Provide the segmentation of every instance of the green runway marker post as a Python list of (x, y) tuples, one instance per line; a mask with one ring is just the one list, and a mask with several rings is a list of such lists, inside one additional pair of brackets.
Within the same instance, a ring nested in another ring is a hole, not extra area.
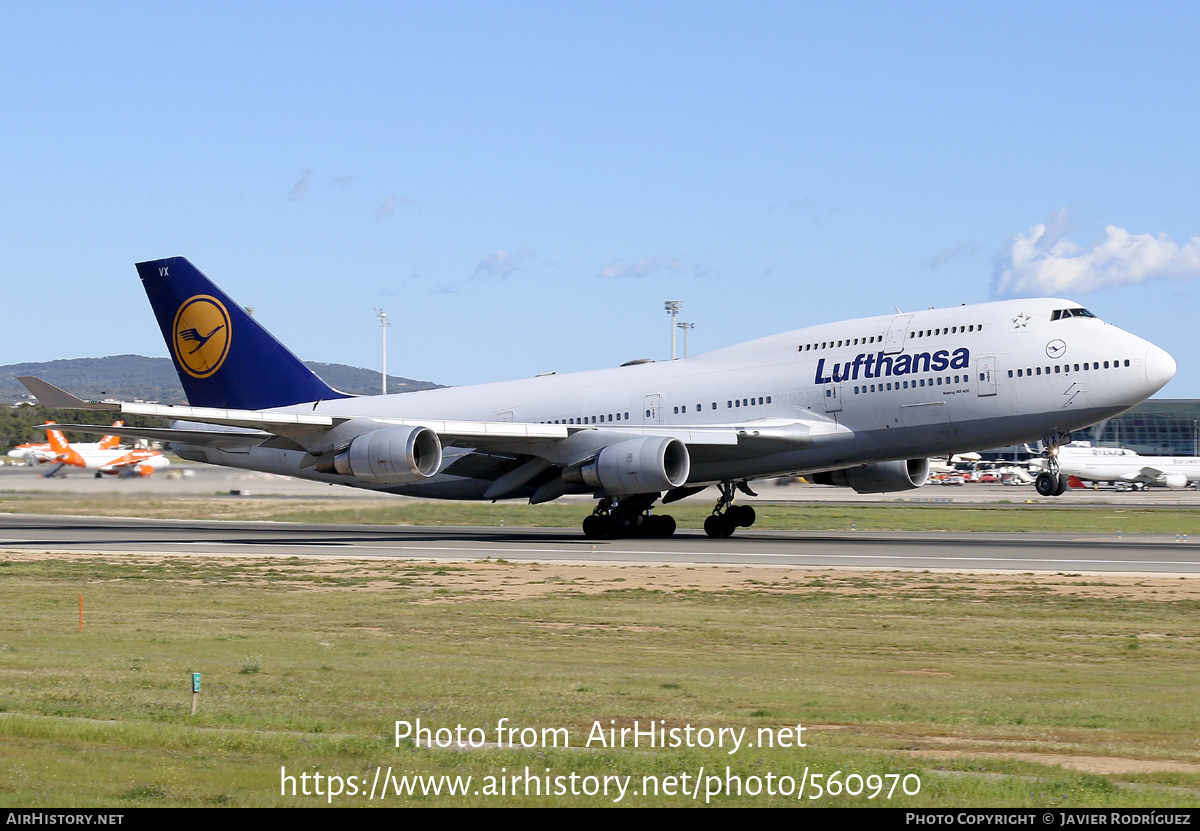
[(201, 673), (192, 673), (192, 699), (191, 714), (195, 715), (197, 709), (198, 697), (201, 685)]

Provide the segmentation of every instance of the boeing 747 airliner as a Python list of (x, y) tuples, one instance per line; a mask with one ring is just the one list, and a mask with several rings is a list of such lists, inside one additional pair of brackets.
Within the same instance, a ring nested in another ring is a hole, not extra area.
[[(930, 457), (1039, 440), (1056, 449), (1075, 430), (1130, 409), (1171, 380), (1177, 364), (1164, 350), (1097, 317), (1076, 303), (1060, 299), (1023, 299), (872, 317), (810, 327), (675, 361), (641, 362), (594, 371), (382, 396), (354, 397), (331, 389), (185, 258), (169, 258), (136, 265), (191, 406), (83, 401), (35, 378), (21, 379), (46, 405), (174, 418), (167, 428), (124, 428), (127, 435), (166, 440), (182, 458), (394, 493), (448, 499), (550, 501), (566, 494), (590, 494), (598, 501), (582, 527), (588, 537), (671, 536), (675, 520), (651, 509), (660, 498), (664, 505), (715, 484), (720, 495), (704, 529), (715, 538), (754, 523), (754, 508), (733, 501), (755, 479), (792, 474), (870, 494), (920, 487), (928, 477)], [(1051, 457), (1050, 491), (1065, 487)]]

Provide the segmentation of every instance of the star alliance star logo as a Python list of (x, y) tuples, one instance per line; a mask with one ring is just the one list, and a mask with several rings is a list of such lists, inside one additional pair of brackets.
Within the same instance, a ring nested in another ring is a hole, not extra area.
[(1014, 329), (1027, 329), (1027, 324), (1030, 318), (1027, 314), (1022, 313), (1012, 319), (1014, 325)]

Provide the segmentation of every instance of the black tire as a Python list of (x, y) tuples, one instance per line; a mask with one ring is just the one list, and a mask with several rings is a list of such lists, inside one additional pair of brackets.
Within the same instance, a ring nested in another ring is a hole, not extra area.
[(1047, 472), (1042, 472), (1037, 477), (1035, 481), (1035, 488), (1038, 494), (1045, 497), (1058, 495), (1057, 491), (1059, 486), (1059, 477), (1053, 473)]
[(676, 522), (672, 516), (668, 515), (663, 515), (657, 518), (659, 520), (657, 537), (662, 538), (669, 538), (675, 533), (677, 526)]
[(704, 521), (704, 530), (709, 537), (716, 538), (729, 538), (733, 533), (736, 526), (726, 515), (711, 515)]
[(586, 537), (592, 539), (604, 539), (606, 535), (606, 531), (609, 523), (606, 519), (594, 514), (585, 518), (582, 524), (582, 528)]
[(752, 526), (756, 520), (756, 513), (754, 507), (747, 505), (731, 507), (730, 512), (736, 511), (736, 513), (731, 515), (731, 518), (737, 526), (746, 527)]
[(1059, 481), (1056, 489), (1054, 495), (1059, 496), (1063, 495), (1067, 490), (1069, 486), (1069, 477), (1060, 473), (1058, 477)]

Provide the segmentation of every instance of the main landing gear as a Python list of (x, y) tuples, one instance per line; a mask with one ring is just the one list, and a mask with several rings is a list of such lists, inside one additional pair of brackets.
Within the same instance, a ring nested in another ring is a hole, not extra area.
[(1057, 458), (1058, 447), (1071, 441), (1070, 433), (1054, 433), (1042, 438), (1042, 441), (1046, 448), (1048, 471), (1044, 471), (1037, 476), (1035, 482), (1035, 489), (1040, 496), (1060, 496), (1067, 491), (1068, 483), (1068, 477), (1061, 473)]
[(749, 495), (755, 495), (744, 481), (736, 484), (730, 481), (722, 481), (719, 486), (721, 494), (712, 513), (704, 522), (704, 530), (710, 538), (726, 538), (731, 536), (738, 527), (750, 527), (756, 521), (756, 513), (751, 505), (738, 506), (733, 504), (735, 488), (741, 490)]
[(593, 513), (584, 520), (582, 526), (585, 536), (592, 539), (611, 539), (636, 537), (647, 538), (666, 538), (672, 536), (676, 529), (676, 522), (672, 516), (651, 514), (651, 506), (660, 494), (654, 493), (629, 496), (618, 502), (609, 497), (602, 498)]

